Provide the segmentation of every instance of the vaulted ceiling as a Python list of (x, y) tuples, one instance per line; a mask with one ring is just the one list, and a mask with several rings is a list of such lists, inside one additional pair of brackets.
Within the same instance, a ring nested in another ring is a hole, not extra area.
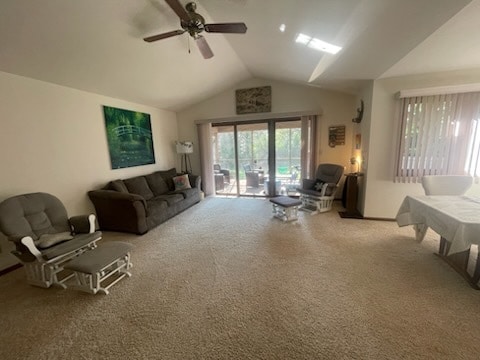
[[(185, 34), (151, 43), (143, 42), (144, 37), (181, 28), (178, 17), (164, 0), (1, 0), (0, 5), (0, 71), (6, 72), (151, 106), (177, 111), (210, 97), (248, 78), (255, 77), (315, 86), (355, 93), (363, 81), (388, 76), (396, 76), (480, 67), (480, 47), (477, 42), (480, 32), (480, 0), (197, 0), (197, 12), (205, 17), (207, 23), (244, 22), (248, 28), (246, 35), (203, 33), (215, 56), (204, 60), (191, 38)], [(299, 32), (340, 46), (342, 50), (335, 55), (321, 53), (294, 41)], [(285, 32), (279, 30), (280, 24), (285, 24)], [(187, 1), (179, 0), (184, 6)]]

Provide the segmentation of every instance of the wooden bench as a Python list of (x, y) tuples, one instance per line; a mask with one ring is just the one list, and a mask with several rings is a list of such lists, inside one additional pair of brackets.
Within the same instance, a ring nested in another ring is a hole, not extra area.
[(284, 221), (294, 221), (298, 219), (298, 207), (303, 203), (298, 199), (285, 196), (280, 196), (270, 199), (273, 206), (273, 212), (274, 216)]
[[(130, 243), (116, 241), (118, 242), (110, 242), (101, 244), (94, 249), (85, 253), (66, 264), (63, 268), (73, 271), (75, 278), (75, 282), (67, 287), (88, 292), (94, 294), (100, 291), (107, 295), (109, 293), (108, 289), (127, 275), (130, 278), (131, 274), (128, 270), (133, 266), (130, 261), (130, 250), (134, 247)], [(106, 279), (111, 279), (106, 286), (102, 284)], [(110, 278), (115, 274), (116, 278)]]

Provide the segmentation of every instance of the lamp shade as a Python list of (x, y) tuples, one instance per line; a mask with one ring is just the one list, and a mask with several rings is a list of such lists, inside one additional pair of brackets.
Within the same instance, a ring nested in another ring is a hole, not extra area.
[(193, 153), (193, 143), (189, 141), (177, 141), (176, 144), (176, 150), (177, 154), (186, 154)]

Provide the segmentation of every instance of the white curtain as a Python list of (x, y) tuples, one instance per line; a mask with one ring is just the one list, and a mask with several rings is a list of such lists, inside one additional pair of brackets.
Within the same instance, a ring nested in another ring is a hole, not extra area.
[(316, 168), (316, 129), (317, 115), (311, 115), (307, 116), (301, 116), (301, 178), (304, 179), (304, 178), (311, 179), (315, 178)]
[(199, 146), (201, 167), (202, 187), (206, 197), (215, 193), (213, 166), (213, 151), (212, 142), (211, 127), (211, 123), (207, 123), (203, 124), (197, 124), (197, 129), (199, 140)]
[(407, 182), (418, 182), (425, 175), (463, 175), (477, 171), (480, 145), (479, 127), (477, 125), (480, 113), (480, 92), (472, 93), (450, 94), (415, 97), (401, 99), (400, 114), (400, 139), (396, 167), (396, 181)]

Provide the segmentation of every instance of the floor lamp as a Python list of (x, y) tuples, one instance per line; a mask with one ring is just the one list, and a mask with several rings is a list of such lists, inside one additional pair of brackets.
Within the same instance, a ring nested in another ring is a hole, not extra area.
[(177, 141), (176, 144), (176, 152), (181, 155), (181, 172), (191, 174), (192, 172), (191, 162), (190, 161), (189, 154), (193, 153), (193, 143), (189, 141)]

